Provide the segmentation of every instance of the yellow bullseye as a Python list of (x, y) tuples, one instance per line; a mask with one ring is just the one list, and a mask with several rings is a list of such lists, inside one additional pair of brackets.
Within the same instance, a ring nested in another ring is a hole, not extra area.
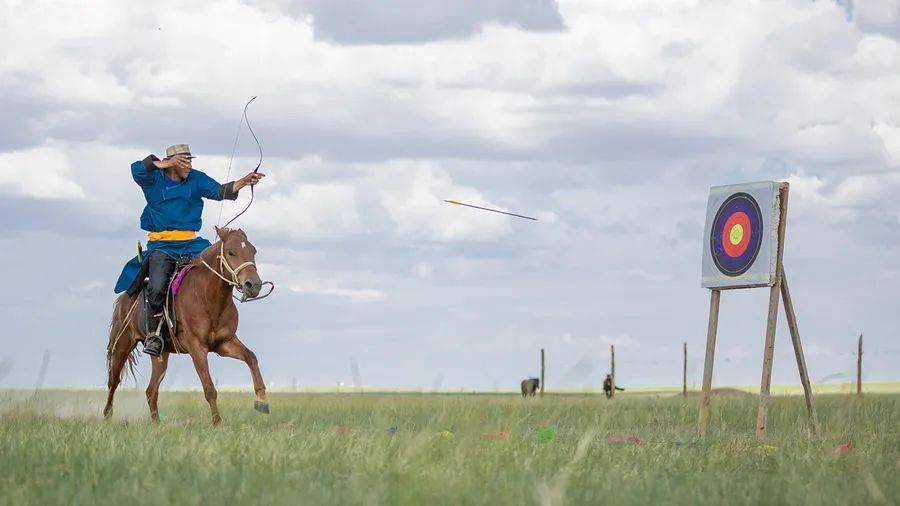
[(732, 245), (736, 245), (740, 244), (743, 239), (744, 235), (744, 230), (742, 225), (738, 223), (733, 226), (730, 231), (729, 235), (729, 239)]

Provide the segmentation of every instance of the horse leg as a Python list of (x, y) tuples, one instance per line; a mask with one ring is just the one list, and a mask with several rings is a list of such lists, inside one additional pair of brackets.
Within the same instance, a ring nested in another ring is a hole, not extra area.
[(189, 352), (201, 382), (204, 391), (205, 397), (210, 406), (213, 425), (218, 425), (221, 421), (217, 406), (217, 393), (209, 372), (208, 363), (207, 350), (196, 348)]
[(169, 352), (164, 352), (160, 357), (151, 359), (152, 367), (151, 376), (145, 393), (149, 405), (151, 420), (155, 422), (159, 421), (158, 407), (157, 404), (160, 385), (166, 373), (168, 362)]
[(128, 336), (131, 347), (116, 346), (119, 349), (113, 350), (109, 360), (108, 381), (108, 397), (103, 413), (105, 418), (110, 418), (113, 413), (113, 403), (115, 392), (120, 383), (122, 372), (130, 354), (136, 343), (130, 339), (132, 337)]
[(269, 414), (269, 406), (267, 400), (265, 385), (259, 369), (257, 357), (254, 352), (247, 348), (235, 335), (234, 337), (220, 344), (214, 351), (221, 356), (232, 358), (245, 362), (250, 369), (255, 392), (257, 397), (253, 408), (264, 414)]

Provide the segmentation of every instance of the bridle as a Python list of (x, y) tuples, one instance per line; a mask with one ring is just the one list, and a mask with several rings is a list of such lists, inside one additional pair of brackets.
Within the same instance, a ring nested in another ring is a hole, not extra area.
[[(262, 282), (262, 286), (269, 285), (271, 289), (265, 295), (253, 297), (249, 297), (243, 292), (243, 288), (238, 280), (238, 273), (242, 270), (251, 266), (256, 267), (255, 262), (249, 261), (245, 262), (233, 269), (225, 258), (224, 249), (224, 240), (220, 242), (220, 251), (217, 257), (219, 260), (219, 269), (215, 269), (206, 262), (205, 259), (201, 259), (202, 264), (233, 288), (238, 288), (243, 295), (239, 298), (232, 293), (232, 297), (242, 303), (258, 300), (268, 297), (274, 290), (274, 283), (268, 281)], [(226, 278), (222, 273), (228, 273), (231, 279)]]

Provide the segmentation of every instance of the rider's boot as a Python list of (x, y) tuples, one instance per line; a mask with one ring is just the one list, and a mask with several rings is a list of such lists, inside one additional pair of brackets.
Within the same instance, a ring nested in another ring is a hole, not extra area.
[(151, 316), (148, 325), (149, 333), (144, 342), (143, 352), (154, 357), (158, 357), (162, 352), (164, 344), (163, 339), (161, 334), (162, 330), (163, 317), (162, 312)]

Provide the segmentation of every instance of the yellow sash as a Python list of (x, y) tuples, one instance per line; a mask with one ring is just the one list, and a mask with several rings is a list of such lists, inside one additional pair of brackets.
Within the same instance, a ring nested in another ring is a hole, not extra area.
[(148, 232), (148, 241), (173, 241), (190, 240), (196, 238), (196, 231), (184, 230), (165, 230), (167, 231), (153, 232)]

